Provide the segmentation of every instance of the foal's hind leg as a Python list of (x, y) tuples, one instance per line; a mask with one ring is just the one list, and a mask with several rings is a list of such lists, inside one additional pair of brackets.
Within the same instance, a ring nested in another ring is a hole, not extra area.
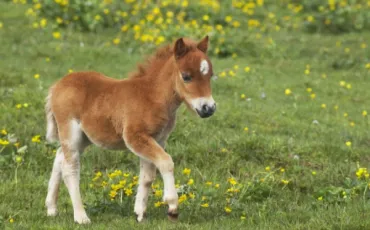
[(61, 180), (62, 170), (62, 164), (64, 159), (64, 155), (61, 148), (59, 148), (56, 153), (56, 156), (53, 165), (53, 167), (51, 175), (48, 186), (48, 192), (45, 204), (47, 208), (47, 215), (49, 216), (53, 216), (57, 215), (57, 205), (58, 193)]
[(67, 123), (58, 127), (60, 131), (60, 140), (61, 142), (65, 160), (63, 161), (62, 168), (62, 174), (64, 181), (66, 185), (71, 198), (74, 212), (74, 221), (80, 224), (90, 223), (90, 219), (89, 219), (83, 206), (81, 197), (79, 184), (80, 178), (80, 154), (85, 146), (84, 139), (84, 134), (81, 129), (80, 124), (76, 120), (72, 120)]

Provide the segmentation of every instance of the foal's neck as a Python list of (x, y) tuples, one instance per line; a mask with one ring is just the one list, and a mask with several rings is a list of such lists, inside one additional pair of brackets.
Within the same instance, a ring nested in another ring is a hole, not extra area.
[(153, 76), (152, 81), (153, 79), (152, 85), (156, 93), (161, 98), (159, 98), (168, 110), (171, 115), (175, 115), (176, 112), (182, 102), (181, 98), (178, 94), (176, 88), (177, 79), (178, 75), (178, 68), (173, 57), (170, 57), (167, 61), (160, 71), (159, 71), (157, 76)]

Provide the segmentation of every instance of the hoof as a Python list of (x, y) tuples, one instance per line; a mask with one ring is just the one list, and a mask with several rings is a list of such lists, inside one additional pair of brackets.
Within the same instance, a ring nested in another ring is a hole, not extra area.
[(52, 217), (56, 216), (57, 214), (57, 208), (48, 208), (47, 211), (47, 216)]
[(75, 222), (79, 224), (90, 224), (91, 222), (89, 218), (88, 218), (86, 214), (83, 215), (75, 216), (74, 219)]
[(168, 212), (167, 215), (169, 220), (173, 222), (176, 222), (178, 219), (179, 214), (174, 212)]
[(146, 217), (146, 213), (144, 213), (140, 215), (138, 214), (136, 214), (136, 220), (138, 223), (143, 222), (143, 221)]

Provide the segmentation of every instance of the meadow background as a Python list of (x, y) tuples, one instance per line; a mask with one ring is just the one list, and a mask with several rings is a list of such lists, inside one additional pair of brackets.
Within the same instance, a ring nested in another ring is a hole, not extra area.
[[(368, 169), (370, 165), (369, 107), (370, 95), (370, 0), (283, 0), (197, 1), (175, 0), (148, 1), (128, 0), (31, 0), (2, 0), (0, 7), (0, 228), (13, 229), (286, 229), (370, 229), (370, 182)], [(161, 201), (163, 183), (159, 175), (153, 185), (148, 206), (148, 220), (141, 224), (136, 224), (133, 206), (138, 170), (138, 158), (128, 151), (109, 151), (90, 146), (82, 156), (81, 189), (87, 212), (93, 223), (88, 226), (79, 226), (73, 223), (73, 210), (66, 188), (62, 183), (58, 206), (59, 216), (47, 219), (44, 203), (56, 147), (45, 142), (44, 100), (49, 86), (56, 80), (73, 71), (94, 70), (119, 79), (125, 78), (135, 68), (137, 63), (159, 46), (183, 36), (201, 40), (207, 33), (210, 37), (211, 47), (209, 51), (214, 67), (213, 96), (219, 106), (215, 115), (208, 119), (201, 119), (192, 114), (183, 107), (179, 109), (177, 127), (168, 140), (167, 151), (174, 157), (176, 184), (179, 189), (180, 215), (178, 223), (168, 222), (166, 215), (166, 206)]]

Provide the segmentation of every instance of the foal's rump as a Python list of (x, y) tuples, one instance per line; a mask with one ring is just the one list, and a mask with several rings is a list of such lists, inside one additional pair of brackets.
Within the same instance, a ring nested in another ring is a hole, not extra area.
[(76, 121), (83, 132), (91, 142), (103, 147), (110, 147), (110, 145), (117, 145), (121, 146), (122, 139), (120, 133), (117, 133), (117, 127), (114, 126), (111, 120), (109, 106), (114, 89), (119, 81), (115, 79), (107, 77), (97, 72), (76, 72), (68, 75), (62, 78), (50, 88), (46, 103), (47, 132), (46, 136), (48, 141), (52, 142), (59, 140), (61, 128), (66, 126), (70, 126), (72, 121)]

